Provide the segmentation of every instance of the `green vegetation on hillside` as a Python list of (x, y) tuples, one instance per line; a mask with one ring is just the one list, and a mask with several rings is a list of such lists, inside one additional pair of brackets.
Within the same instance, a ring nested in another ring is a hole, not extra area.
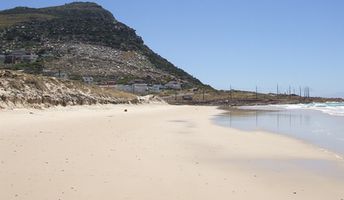
[(80, 42), (95, 45), (102, 45), (125, 51), (139, 51), (148, 58), (155, 68), (159, 69), (183, 80), (188, 82), (190, 86), (203, 85), (200, 81), (183, 70), (175, 66), (171, 63), (154, 52), (145, 45), (141, 37), (137, 36), (135, 30), (116, 20), (111, 13), (95, 3), (83, 3), (77, 2), (60, 6), (36, 9), (23, 7), (2, 11), (0, 13), (0, 26), (4, 30), (0, 35), (0, 50), (15, 49), (24, 48), (39, 49), (43, 43), (50, 42)]
[(35, 20), (39, 21), (46, 20), (50, 20), (54, 18), (54, 16), (46, 14), (33, 13), (29, 13), (27, 14), (1, 14), (0, 17), (0, 29), (1, 29), (23, 22), (33, 21)]
[(10, 69), (17, 70), (22, 70), (27, 73), (36, 74), (41, 74), (43, 70), (43, 68), (44, 68), (42, 63), (38, 62), (34, 62), (32, 63), (20, 63), (13, 65), (15, 66)]

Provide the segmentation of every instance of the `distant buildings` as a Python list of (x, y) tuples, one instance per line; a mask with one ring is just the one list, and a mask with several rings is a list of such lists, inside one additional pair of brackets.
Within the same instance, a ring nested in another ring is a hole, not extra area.
[(128, 92), (133, 93), (133, 89), (132, 85), (117, 84), (113, 86), (115, 87), (114, 88), (120, 91)]
[(117, 84), (116, 86), (115, 84), (115, 89), (126, 92), (141, 94), (145, 94), (149, 92), (149, 88), (147, 84), (135, 84), (129, 85)]
[(180, 82), (176, 81), (172, 81), (168, 82), (166, 85), (165, 83), (165, 87), (169, 89), (173, 89), (178, 90), (182, 88), (182, 86)]
[[(171, 81), (164, 85), (160, 84), (148, 84), (144, 82), (145, 81), (140, 79), (136, 79), (131, 81), (126, 84), (116, 84), (116, 82), (115, 81), (111, 81), (100, 83), (98, 86), (106, 88), (113, 88), (117, 90), (136, 94), (144, 94), (159, 93), (166, 89), (169, 90), (178, 90), (182, 89), (182, 86), (180, 82), (176, 81)], [(84, 81), (85, 83), (85, 78)]]
[[(159, 93), (163, 90), (167, 89), (168, 90), (178, 90), (182, 89), (182, 85), (180, 81), (171, 81), (165, 84), (166, 85), (160, 84), (147, 84), (145, 79), (136, 79), (132, 80), (126, 84), (117, 84), (115, 78), (111, 81), (102, 82), (96, 83), (93, 77), (89, 76), (82, 76), (82, 81), (87, 84), (97, 84), (101, 87), (115, 88), (122, 91), (140, 94)], [(6, 64), (29, 63), (36, 62), (39, 56), (23, 49), (19, 50), (14, 50), (10, 52), (5, 53), (4, 51), (1, 55), (0, 51), (0, 64), (4, 63)], [(57, 78), (62, 79), (68, 80), (70, 78), (68, 73), (60, 70), (47, 69), (43, 69), (43, 74), (47, 76), (52, 76)], [(39, 54), (42, 59), (53, 57), (53, 54)], [(77, 76), (78, 80), (81, 77)], [(73, 74), (69, 74), (73, 77)]]
[(88, 77), (82, 77), (84, 83), (89, 84), (93, 84), (94, 79), (92, 78), (94, 77), (90, 77), (86, 76)]
[(53, 76), (60, 79), (67, 80), (69, 79), (69, 77), (67, 73), (59, 71), (59, 72), (54, 73)]
[(133, 93), (144, 94), (148, 92), (149, 90), (149, 88), (147, 84), (143, 84), (137, 83), (139, 84), (134, 84), (132, 85)]
[[(135, 83), (137, 84), (126, 85), (122, 84), (118, 84), (114, 85), (114, 88), (121, 91), (133, 93), (138, 94), (142, 94), (157, 93), (161, 92), (165, 87), (163, 85), (157, 84), (152, 85), (141, 83)], [(108, 87), (106, 86), (101, 86), (104, 87)]]
[(155, 85), (150, 86), (149, 90), (154, 93), (158, 93), (162, 91), (161, 90), (165, 89), (165, 86), (159, 84), (155, 84)]
[(0, 63), (10, 64), (23, 63), (31, 63), (37, 61), (38, 57), (38, 55), (34, 54), (24, 50), (15, 50), (8, 54), (4, 55), (0, 55)]

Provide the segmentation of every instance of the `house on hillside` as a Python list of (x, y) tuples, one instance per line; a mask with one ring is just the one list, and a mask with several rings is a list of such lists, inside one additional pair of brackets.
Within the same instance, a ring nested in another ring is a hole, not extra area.
[(132, 93), (133, 92), (133, 88), (132, 85), (117, 84), (115, 85), (115, 89), (116, 89), (120, 91), (128, 92)]
[(69, 77), (67, 73), (59, 71), (59, 72), (54, 73), (53, 76), (60, 79), (67, 80), (69, 79)]
[(125, 85), (119, 84), (115, 85), (115, 89), (122, 91), (127, 92), (138, 94), (147, 94), (149, 91), (149, 86), (146, 84), (143, 83), (139, 84)]
[(148, 92), (149, 90), (148, 85), (143, 83), (136, 83), (138, 84), (134, 84), (132, 85), (133, 89), (133, 93), (144, 94)]
[(132, 93), (144, 95), (142, 94), (157, 93), (162, 92), (160, 91), (166, 87), (164, 86), (159, 84), (151, 85), (144, 83), (135, 83), (137, 84), (125, 85), (121, 84), (117, 84), (113, 87), (118, 90)]
[(13, 51), (9, 54), (5, 56), (5, 61), (3, 62), (10, 64), (22, 63), (23, 62), (29, 63), (37, 61), (38, 57), (38, 55), (28, 52), (24, 50), (16, 50), (14, 51)]
[(82, 77), (84, 83), (89, 84), (93, 84), (94, 79), (92, 78), (94, 77)]
[(165, 83), (165, 87), (169, 89), (173, 89), (178, 90), (182, 88), (181, 85), (181, 83), (177, 81), (172, 81), (168, 82), (166, 85)]
[(149, 87), (149, 91), (153, 93), (157, 93), (161, 92), (161, 90), (165, 88), (163, 85), (157, 84), (155, 84)]

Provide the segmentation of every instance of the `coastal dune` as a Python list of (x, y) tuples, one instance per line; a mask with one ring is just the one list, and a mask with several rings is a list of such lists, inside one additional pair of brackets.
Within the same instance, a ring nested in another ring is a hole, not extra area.
[(212, 118), (222, 112), (215, 107), (198, 106), (142, 105), (109, 105), (101, 106), (55, 108), (44, 110), (17, 110), (0, 112), (0, 199), (15, 199), (38, 200), (49, 199), (64, 200), (81, 199), (85, 200), (130, 199), (164, 200), (189, 199), (304, 199), (344, 199), (344, 160), (335, 154), (294, 139), (275, 134), (260, 132), (246, 132), (219, 126), (213, 123)]

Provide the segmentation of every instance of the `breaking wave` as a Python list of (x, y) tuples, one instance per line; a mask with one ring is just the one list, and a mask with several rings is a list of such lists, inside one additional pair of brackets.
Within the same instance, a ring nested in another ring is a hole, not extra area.
[(326, 103), (320, 103), (300, 104), (294, 104), (286, 105), (288, 104), (282, 105), (275, 105), (259, 106), (243, 107), (243, 109), (250, 109), (255, 108), (253, 109), (272, 110), (278, 110), (285, 109), (289, 110), (294, 109), (311, 110), (315, 110), (320, 111), (327, 114), (335, 116), (344, 116), (344, 103), (340, 102), (328, 102)]

